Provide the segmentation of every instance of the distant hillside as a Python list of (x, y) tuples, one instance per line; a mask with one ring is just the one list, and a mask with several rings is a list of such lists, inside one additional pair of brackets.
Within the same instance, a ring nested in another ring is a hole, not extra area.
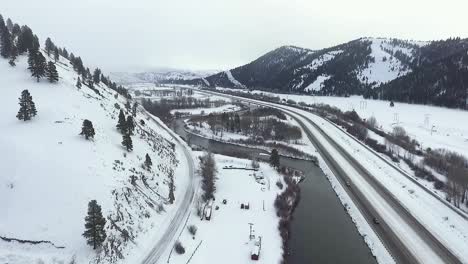
[(149, 82), (154, 83), (169, 83), (181, 81), (197, 79), (205, 77), (216, 73), (218, 71), (192, 71), (188, 70), (170, 69), (163, 68), (152, 71), (146, 72), (133, 73), (125, 72), (112, 72), (110, 75), (113, 80), (120, 84), (145, 83)]
[(206, 77), (182, 82), (190, 84), (236, 88), (258, 89), (286, 93), (302, 93), (322, 95), (334, 95), (345, 96), (353, 94), (363, 95), (369, 97), (419, 103), (442, 105), (452, 107), (464, 107), (466, 99), (466, 83), (468, 83), (468, 48), (466, 39), (450, 39), (445, 41), (423, 42), (409, 41), (394, 39), (362, 38), (338, 46), (316, 51), (290, 46), (283, 46), (268, 53), (250, 63), (231, 70)]

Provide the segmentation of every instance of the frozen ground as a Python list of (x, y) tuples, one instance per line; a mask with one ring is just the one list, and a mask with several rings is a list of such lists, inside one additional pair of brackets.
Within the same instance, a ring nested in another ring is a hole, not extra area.
[[(264, 177), (264, 185), (257, 182), (254, 177), (252, 171), (237, 169), (223, 169), (223, 167), (250, 168), (250, 161), (219, 155), (215, 155), (218, 171), (218, 178), (216, 184), (216, 200), (213, 204), (212, 217), (210, 221), (200, 219), (194, 210), (188, 219), (187, 226), (193, 225), (197, 227), (197, 233), (193, 238), (186, 228), (181, 232), (179, 240), (185, 248), (186, 252), (182, 255), (168, 251), (163, 257), (163, 263), (182, 264), (189, 263), (193, 264), (220, 263), (230, 264), (249, 263), (258, 263), (275, 264), (280, 262), (282, 251), (282, 244), (278, 229), (279, 220), (274, 207), (274, 200), (281, 191), (276, 185), (276, 181), (282, 181), (282, 177), (272, 168), (268, 164), (260, 163), (260, 170), (254, 174)], [(250, 227), (249, 222), (253, 227), (253, 234), (257, 237), (262, 236), (262, 247), (259, 261), (250, 261), (250, 255), (252, 243), (249, 239), (249, 233)], [(250, 210), (240, 209), (240, 203), (250, 203)], [(221, 203), (226, 198), (227, 204)], [(215, 206), (219, 206), (219, 210), (215, 210)]]
[[(134, 151), (128, 154), (121, 145), (122, 136), (116, 129), (118, 111), (116, 104), (123, 109), (125, 101), (123, 97), (114, 98), (115, 92), (101, 84), (95, 86), (102, 96), (83, 85), (80, 91), (75, 86), (77, 75), (63, 58), (57, 67), (61, 78), (58, 84), (50, 84), (44, 80), (39, 83), (32, 79), (27, 68), (27, 57), (19, 56), (16, 68), (9, 66), (6, 60), (0, 60), (0, 87), (3, 87), (0, 122), (2, 151), (0, 166), (0, 206), (2, 213), (0, 220), (0, 236), (29, 240), (48, 240), (65, 249), (58, 249), (45, 244), (35, 246), (0, 242), (0, 263), (68, 263), (75, 255), (77, 263), (88, 263), (96, 255), (82, 236), (88, 202), (95, 198), (102, 207), (104, 216), (115, 221), (112, 229), (109, 219), (106, 226), (108, 238), (121, 239), (121, 234), (114, 228), (126, 229), (134, 238), (134, 243), (123, 243), (119, 249), (125, 257), (131, 256), (140, 247), (144, 247), (148, 237), (154, 238), (176, 207), (167, 205), (168, 187), (168, 176), (173, 173), (176, 186), (176, 198), (183, 193), (188, 180), (186, 162), (179, 146), (172, 147), (173, 138), (159, 124), (153, 122), (142, 112), (137, 113), (136, 120), (145, 119), (146, 125), (142, 126), (138, 123), (133, 141)], [(23, 89), (29, 89), (39, 114), (29, 122), (20, 121), (15, 117), (19, 108), (18, 99)], [(93, 140), (87, 141), (79, 134), (84, 119), (91, 119), (97, 134)], [(147, 152), (155, 165), (150, 173), (141, 166)], [(131, 175), (137, 175), (137, 186), (132, 186), (128, 180)], [(146, 176), (147, 186), (140, 180)], [(158, 206), (166, 210), (156, 213)], [(151, 202), (155, 208), (148, 207)]]

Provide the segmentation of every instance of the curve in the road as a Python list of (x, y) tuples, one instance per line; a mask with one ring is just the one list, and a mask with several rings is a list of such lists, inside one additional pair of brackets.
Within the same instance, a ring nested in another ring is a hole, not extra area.
[[(169, 129), (164, 126), (160, 126), (173, 137), (182, 148), (183, 150), (189, 166), (189, 171), (190, 183), (182, 199), (183, 199), (173, 218), (168, 227), (153, 247), (147, 256), (143, 259), (142, 264), (153, 264), (157, 263), (161, 256), (173, 243), (178, 230), (183, 226), (185, 219), (189, 213), (194, 200), (196, 187), (194, 178), (195, 164), (192, 156), (187, 146), (183, 143), (181, 139)], [(151, 114), (143, 110), (150, 119), (159, 124), (159, 122)]]

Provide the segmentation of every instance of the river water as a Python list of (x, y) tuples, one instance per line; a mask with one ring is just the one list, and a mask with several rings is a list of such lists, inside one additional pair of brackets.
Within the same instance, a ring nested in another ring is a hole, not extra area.
[[(283, 158), (279, 159), (282, 164), (305, 172), (305, 180), (300, 183), (301, 193), (301, 199), (294, 213), (292, 222), (287, 263), (292, 264), (372, 264), (377, 262), (359, 234), (354, 224), (345, 211), (326, 177), (319, 167), (311, 161)], [(216, 141), (193, 135), (188, 135), (183, 127), (183, 121), (179, 119), (173, 123), (173, 130), (191, 144), (199, 146), (218, 154), (231, 155), (235, 154), (242, 157), (254, 157), (267, 160), (266, 151)]]

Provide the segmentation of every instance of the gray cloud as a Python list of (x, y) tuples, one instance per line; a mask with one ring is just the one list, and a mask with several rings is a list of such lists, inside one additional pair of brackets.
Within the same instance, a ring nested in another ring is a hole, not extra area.
[(314, 49), (319, 49), (365, 36), (390, 37), (424, 40), (441, 39), (453, 36), (468, 37), (465, 12), (468, 8), (468, 2), (463, 0), (447, 0), (443, 1), (429, 0), (396, 0), (390, 1), (368, 0), (331, 0), (325, 1), (303, 0), (109, 0), (1, 0), (1, 13), (19, 23), (28, 25), (43, 39), (50, 35), (56, 43), (67, 47), (83, 57), (85, 63), (103, 68), (107, 71), (139, 71), (161, 66), (189, 69), (223, 69), (241, 65), (278, 46), (289, 44)]

